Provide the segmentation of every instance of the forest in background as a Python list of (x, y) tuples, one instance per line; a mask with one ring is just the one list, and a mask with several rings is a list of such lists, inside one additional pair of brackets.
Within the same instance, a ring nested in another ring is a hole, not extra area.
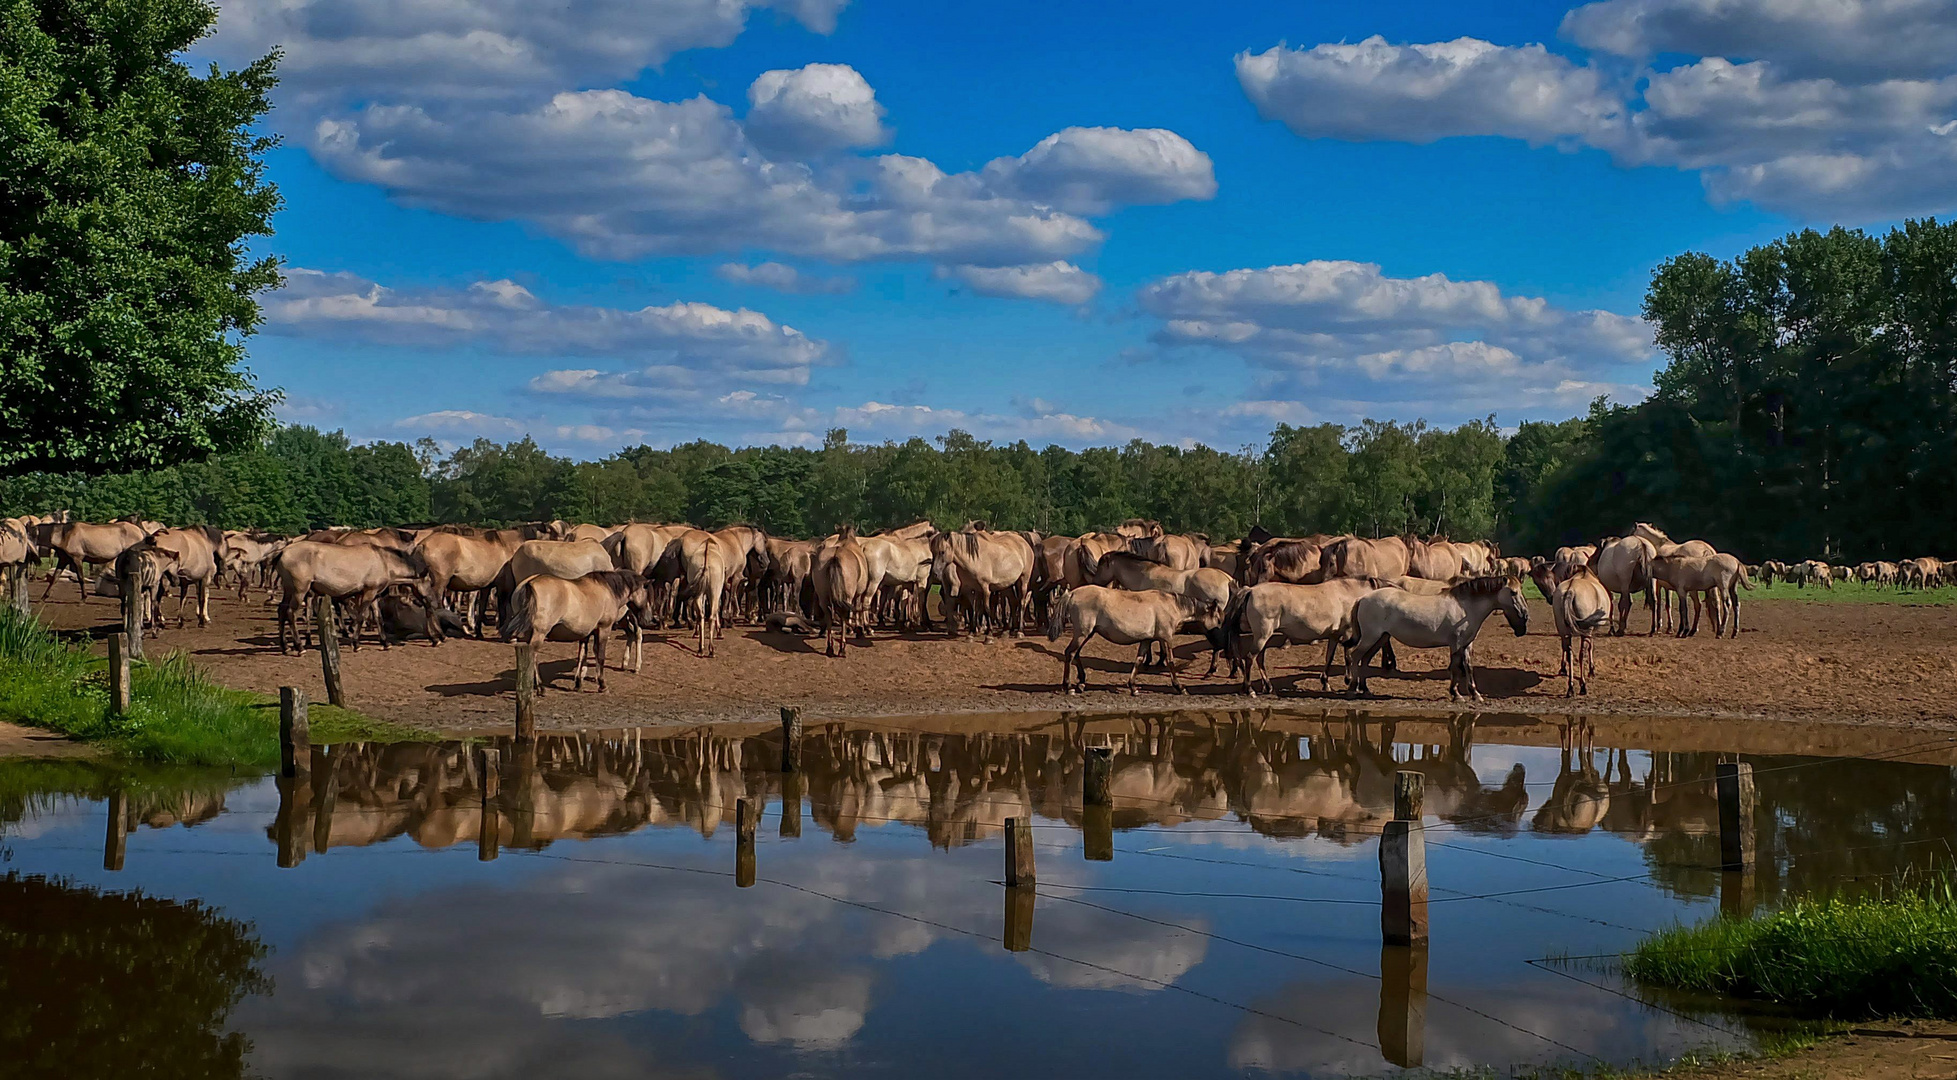
[(1682, 254), (1657, 268), (1643, 310), (1667, 359), (1649, 400), (1630, 406), (1596, 402), (1587, 415), (1556, 423), (1524, 422), (1506, 437), (1491, 417), (1452, 428), (1384, 421), (1276, 428), (1265, 447), (1235, 452), (1144, 443), (1082, 450), (987, 442), (956, 430), (936, 439), (859, 445), (833, 430), (820, 448), (728, 447), (704, 441), (663, 449), (635, 446), (594, 462), (552, 456), (528, 439), (499, 444), (484, 439), (444, 454), (431, 442), (354, 444), (340, 432), (283, 426), (252, 449), (170, 468), (102, 476), (36, 473), (0, 478), (0, 515), (68, 509), (89, 520), (136, 514), (159, 520), (294, 532), (313, 527), (439, 522), (501, 524), (525, 520), (750, 522), (779, 535), (808, 536), (849, 521), (868, 531), (927, 518), (945, 527), (980, 518), (995, 527), (1075, 534), (1137, 516), (1228, 540), (1259, 524), (1277, 534), (1413, 532), (1496, 538), (1511, 552), (1538, 552), (1623, 531), (1640, 519), (1754, 559), (1823, 556), (1847, 561), (1957, 552), (1957, 258), (1957, 224), (1924, 220), (1876, 236), (1850, 229), (1798, 232), (1727, 261)]

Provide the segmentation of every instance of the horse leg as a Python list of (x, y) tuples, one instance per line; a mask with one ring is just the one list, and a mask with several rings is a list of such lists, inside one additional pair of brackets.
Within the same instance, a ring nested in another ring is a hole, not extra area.
[(606, 689), (605, 676), (606, 661), (605, 656), (608, 626), (602, 626), (593, 633), (593, 644), (596, 657), (598, 690), (601, 694)]
[(1383, 672), (1398, 672), (1397, 656), (1392, 646), (1391, 636), (1382, 638), (1383, 646), (1383, 654), (1381, 658), (1381, 667)]
[(1131, 675), (1128, 687), (1131, 696), (1138, 696), (1137, 679), (1144, 655), (1148, 652), (1150, 645), (1149, 641), (1145, 641), (1138, 646), (1135, 660), (1131, 670)]
[(1561, 637), (1561, 646), (1563, 657), (1563, 672), (1566, 676), (1566, 697), (1575, 696), (1575, 688), (1577, 676), (1572, 664), (1572, 641), (1570, 636), (1566, 634)]

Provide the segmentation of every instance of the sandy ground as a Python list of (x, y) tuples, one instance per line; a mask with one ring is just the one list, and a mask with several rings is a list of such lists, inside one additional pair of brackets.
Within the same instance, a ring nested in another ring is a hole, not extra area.
[(18, 757), (48, 758), (53, 757), (92, 757), (98, 752), (89, 745), (47, 731), (0, 722), (0, 758)]
[(1881, 1022), (1859, 1027), (1840, 1038), (1830, 1039), (1802, 1052), (1767, 1061), (1743, 1062), (1674, 1070), (1664, 1075), (1689, 1080), (1947, 1080), (1957, 1076), (1957, 1024), (1933, 1022)]
[[(1499, 616), (1489, 619), (1474, 649), (1479, 681), (1489, 711), (1514, 712), (1783, 718), (1957, 729), (1957, 606), (1756, 601), (1745, 606), (1739, 639), (1645, 637), (1646, 614), (1634, 612), (1631, 637), (1597, 639), (1598, 674), (1586, 699), (1565, 700), (1558, 643), (1547, 606), (1534, 599), (1528, 635), (1517, 639)], [(1097, 641), (1088, 647), (1091, 692), (1068, 698), (1057, 693), (1060, 647), (1041, 635), (984, 642), (932, 633), (881, 633), (840, 660), (823, 656), (821, 640), (739, 626), (728, 628), (711, 659), (694, 655), (692, 638), (678, 633), (650, 634), (642, 673), (610, 671), (606, 692), (570, 690), (575, 645), (550, 643), (542, 650), (549, 689), (538, 711), (542, 727), (588, 727), (765, 719), (781, 704), (802, 705), (811, 719), (882, 715), (1072, 709), (1111, 710), (1244, 707), (1251, 704), (1226, 679), (1201, 677), (1209, 659), (1194, 637), (1182, 640), (1177, 655), (1195, 662), (1184, 678), (1188, 696), (1173, 695), (1163, 674), (1143, 671), (1138, 699), (1124, 692), (1132, 650)], [(514, 716), (513, 649), (496, 641), (454, 640), (342, 651), (350, 706), (380, 718), (452, 730), (500, 729)], [(228, 596), (212, 599), (213, 625), (169, 630), (145, 644), (151, 654), (180, 648), (222, 683), (268, 693), (285, 683), (324, 693), (318, 655), (281, 656), (276, 647), (273, 610), (257, 597), (242, 603)], [(1368, 710), (1431, 710), (1447, 704), (1446, 654), (1437, 650), (1401, 650), (1402, 673), (1373, 678)], [(1274, 651), (1271, 663), (1281, 706), (1345, 709), (1342, 677), (1328, 696), (1303, 672), (1324, 659), (1321, 646)], [(100, 638), (118, 628), (116, 601), (100, 597), (79, 604), (71, 582), (35, 610), (55, 627)], [(615, 639), (609, 656), (616, 668), (624, 643)]]

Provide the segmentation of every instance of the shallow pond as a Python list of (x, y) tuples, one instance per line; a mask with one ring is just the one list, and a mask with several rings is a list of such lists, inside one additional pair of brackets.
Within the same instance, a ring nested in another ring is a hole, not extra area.
[[(1273, 1074), (1315, 1076), (1663, 1060), (1696, 1048), (1746, 1046), (1784, 1021), (1737, 1002), (1657, 998), (1623, 982), (1608, 959), (1653, 929), (1806, 892), (1877, 887), (1903, 869), (1948, 863), (1957, 742), (1936, 734), (1679, 722), (1547, 723), (1536, 717), (1334, 718), (1255, 713), (1072, 720), (1043, 716), (811, 726), (796, 777), (783, 776), (779, 735), (759, 725), (679, 734), (666, 729), (443, 744), (346, 744), (313, 749), (308, 775), (288, 780), (62, 762), (0, 762), (0, 1057), (34, 1076), (648, 1077), (1119, 1075), (1132, 1078)], [(1432, 941), (1425, 950), (1381, 946), (1378, 839), (1400, 770), (1424, 773)], [(1722, 875), (1713, 771), (1721, 751), (1739, 752), (1755, 769), (1755, 872)], [(1033, 819), (1037, 892), (1003, 888), (1004, 820)], [(1113, 747), (1112, 810), (1082, 808), (1083, 746)], [(762, 814), (751, 856), (736, 842), (739, 799)], [(499, 750), (495, 794), (485, 813), (478, 747)]]

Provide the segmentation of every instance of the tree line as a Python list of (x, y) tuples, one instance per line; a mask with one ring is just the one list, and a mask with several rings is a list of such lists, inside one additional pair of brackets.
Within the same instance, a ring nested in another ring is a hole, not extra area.
[(1491, 417), (1450, 428), (1386, 421), (1275, 428), (1265, 446), (1234, 451), (1136, 442), (1084, 450), (986, 442), (959, 430), (937, 438), (862, 445), (833, 430), (820, 447), (635, 446), (591, 462), (551, 455), (530, 440), (475, 442), (443, 454), (433, 442), (353, 444), (344, 433), (283, 426), (246, 449), (169, 467), (103, 475), (37, 472), (0, 479), (0, 515), (65, 508), (92, 520), (134, 514), (158, 520), (293, 532), (321, 526), (451, 522), (496, 525), (528, 520), (747, 522), (784, 536), (814, 536), (847, 521), (869, 531), (926, 519), (950, 528), (978, 518), (995, 527), (1075, 534), (1139, 516), (1224, 541), (1260, 524), (1274, 533), (1432, 534), (1497, 539), (1511, 552), (1539, 552), (1621, 533), (1641, 519), (1751, 559), (1825, 557), (1848, 561), (1952, 553), (1957, 491), (1957, 223), (1910, 222), (1881, 236), (1845, 229), (1797, 232), (1726, 261), (1685, 253), (1657, 268), (1643, 309), (1667, 358), (1650, 399), (1632, 406), (1596, 401), (1586, 415), (1559, 422), (1526, 422), (1506, 435)]

